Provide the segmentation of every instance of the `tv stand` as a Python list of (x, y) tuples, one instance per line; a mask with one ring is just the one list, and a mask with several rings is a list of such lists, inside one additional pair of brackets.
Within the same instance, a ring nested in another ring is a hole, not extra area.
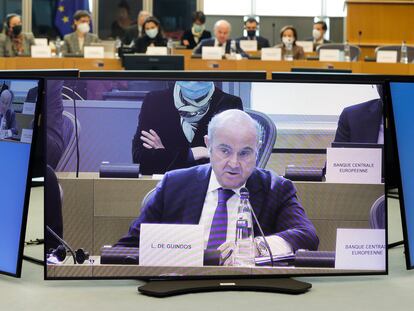
[(251, 291), (274, 292), (288, 294), (299, 294), (307, 292), (312, 286), (310, 283), (303, 282), (288, 278), (261, 278), (259, 279), (222, 279), (200, 280), (152, 280), (142, 286), (138, 287), (138, 291), (146, 295), (156, 297), (166, 297), (176, 295), (191, 293), (215, 291), (227, 291), (231, 290), (238, 291)]

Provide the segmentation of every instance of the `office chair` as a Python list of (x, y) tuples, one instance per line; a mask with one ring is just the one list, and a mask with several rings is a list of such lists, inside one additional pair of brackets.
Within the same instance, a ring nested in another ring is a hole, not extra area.
[[(75, 125), (75, 119), (74, 115), (66, 111), (63, 111), (63, 138), (65, 149), (56, 167), (56, 171), (63, 171), (66, 167), (72, 155), (76, 149)], [(78, 136), (79, 140), (81, 127), (79, 120), (77, 120)]]
[(372, 229), (385, 229), (385, 195), (382, 195), (375, 201), (371, 208), (370, 213), (369, 222), (371, 230)]
[(272, 152), (276, 139), (277, 135), (277, 131), (275, 123), (265, 114), (254, 110), (246, 109), (245, 112), (249, 114), (259, 125), (261, 130), (261, 139), (260, 137), (261, 144), (258, 155), (256, 166), (260, 168), (265, 168)]
[[(375, 50), (375, 54), (376, 58), (377, 56), (378, 51), (397, 51), (397, 62), (399, 62), (401, 57), (401, 45), (388, 45), (384, 46), (378, 46)], [(408, 62), (411, 63), (413, 62), (414, 58), (414, 46), (408, 46), (407, 44), (407, 50)]]
[[(341, 51), (344, 51), (345, 44), (329, 43), (325, 44), (322, 44), (318, 46), (317, 45), (316, 51), (319, 57), (319, 51), (322, 49), (337, 49)], [(361, 51), (359, 47), (355, 45), (349, 45), (350, 47), (351, 57), (351, 61), (358, 61)]]

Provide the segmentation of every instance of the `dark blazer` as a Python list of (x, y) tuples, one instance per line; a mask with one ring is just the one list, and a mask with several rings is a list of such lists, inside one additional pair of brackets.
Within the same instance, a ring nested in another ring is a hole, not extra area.
[[(76, 54), (80, 55), (83, 54), (83, 50), (80, 49), (79, 44), (78, 38), (76, 31), (71, 33), (64, 36), (64, 44), (62, 47), (62, 51), (63, 55), (68, 54)], [(91, 33), (87, 33), (86, 32), (83, 47), (92, 45), (90, 44), (99, 42), (99, 38), (95, 34)]]
[[(270, 171), (256, 168), (245, 184), (250, 194), (250, 202), (265, 235), (277, 235), (284, 239), (292, 246), (293, 250), (302, 249), (317, 250), (319, 242), (315, 228), (307, 216), (297, 197), (295, 188), (291, 181), (277, 175)], [(139, 247), (140, 225), (144, 223), (189, 224), (199, 224), (211, 173), (211, 165), (207, 164), (190, 168), (168, 172), (157, 186), (155, 194), (141, 211), (139, 217), (131, 224), (128, 234), (118, 242), (117, 246)], [(254, 236), (260, 235), (256, 222), (254, 228)]]
[[(333, 42), (324, 38), (323, 41), (322, 45), (323, 44), (331, 43)], [(312, 37), (308, 37), (310, 38), (306, 38), (305, 41), (314, 41), (314, 38)], [(317, 46), (318, 46), (322, 44), (318, 44), (314, 43), (313, 48), (314, 52), (315, 51)]]
[[(215, 39), (213, 38), (209, 38), (211, 39), (205, 39), (199, 42), (199, 44), (195, 47), (193, 51), (193, 55), (201, 55), (202, 53), (202, 47), (204, 46), (208, 46), (213, 47), (215, 44)], [(241, 54), (243, 58), (244, 57), (247, 58), (249, 57), (247, 53), (241, 49), (238, 41), (236, 39), (236, 47), (237, 53)], [(226, 43), (226, 47), (225, 52), (226, 54), (230, 54), (230, 49), (231, 41), (229, 38)]]
[(133, 48), (135, 53), (146, 53), (148, 46), (150, 46), (153, 42), (154, 46), (167, 46), (167, 40), (160, 35), (157, 36), (153, 39), (149, 38), (146, 34), (134, 40), (134, 46)]
[[(204, 137), (207, 133), (208, 124), (213, 116), (222, 111), (230, 109), (243, 109), (241, 98), (227, 94), (216, 88), (212, 96), (209, 110), (205, 116), (200, 120), (198, 128), (195, 133), (193, 141), (189, 143), (185, 136), (180, 123), (180, 117), (174, 103), (173, 87), (165, 90), (151, 92), (147, 94), (143, 102), (139, 117), (137, 130), (132, 143), (132, 151), (133, 163), (140, 163), (140, 172), (144, 175), (149, 175), (157, 173), (162, 174), (169, 170), (193, 166), (206, 162), (194, 161), (190, 148), (200, 146), (205, 146)], [(159, 136), (166, 149), (148, 149), (144, 147), (140, 138), (142, 129), (147, 131), (152, 128)]]
[[(258, 50), (261, 50), (263, 48), (270, 47), (269, 40), (261, 36), (257, 36), (256, 35), (255, 40), (257, 40)], [(245, 36), (237, 39), (238, 41), (243, 40), (249, 40), (249, 37)]]
[(339, 118), (337, 131), (335, 137), (335, 142), (345, 142), (368, 143), (377, 143), (379, 130), (383, 114), (383, 107), (381, 99), (375, 99), (363, 103), (347, 107), (343, 110)]
[[(184, 45), (183, 42), (184, 40), (188, 40), (189, 42), (189, 46), (188, 44), (187, 49), (192, 49), (197, 46), (197, 44), (194, 39), (194, 36), (191, 29), (185, 31), (181, 39), (181, 44)], [(201, 35), (199, 39), (199, 42), (204, 39), (208, 39), (212, 37), (211, 32), (206, 30), (204, 30)]]
[[(7, 130), (11, 130), (11, 131), (13, 135), (17, 135), (18, 134), (18, 130), (16, 122), (16, 117), (15, 112), (9, 109), (10, 110), (7, 110), (4, 117), (5, 117), (7, 128)], [(2, 118), (4, 118), (0, 116), (0, 123), (1, 125)]]
[(143, 34), (139, 33), (137, 24), (134, 24), (126, 29), (125, 32), (124, 36), (122, 39), (122, 43), (125, 45), (130, 45), (131, 43)]

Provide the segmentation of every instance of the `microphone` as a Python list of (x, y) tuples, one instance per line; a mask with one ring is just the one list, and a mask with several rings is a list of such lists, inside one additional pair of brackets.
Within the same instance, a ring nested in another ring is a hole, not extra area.
[(76, 258), (75, 253), (72, 248), (68, 245), (68, 243), (61, 238), (47, 225), (46, 224), (46, 229), (66, 248), (66, 250), (69, 250), (73, 258), (75, 264), (77, 264), (77, 262)]
[(275, 27), (276, 25), (273, 21), (272, 26), (272, 33), (273, 47), (275, 44)]
[[(260, 234), (263, 238), (265, 245), (269, 253), (271, 264), (272, 267), (274, 267), (274, 264), (273, 255), (271, 251), (270, 245), (269, 245), (264, 233), (259, 222), (253, 209), (251, 205), (252, 204), (249, 204), (251, 212), (259, 229), (260, 233)], [(249, 192), (247, 188), (243, 187), (240, 191), (240, 195), (242, 196), (242, 192), (243, 193), (249, 197)]]
[(358, 32), (358, 46), (360, 46), (361, 42), (362, 32), (360, 29)]

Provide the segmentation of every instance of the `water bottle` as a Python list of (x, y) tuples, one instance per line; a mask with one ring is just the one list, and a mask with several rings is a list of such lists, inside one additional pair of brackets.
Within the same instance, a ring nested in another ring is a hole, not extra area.
[(405, 41), (402, 41), (401, 49), (400, 54), (401, 54), (400, 57), (400, 62), (406, 64), (408, 64), (408, 59), (407, 46)]
[(62, 48), (61, 50), (62, 45), (60, 37), (58, 36), (55, 41), (55, 46), (56, 52), (55, 52), (57, 57), (62, 57)]
[(289, 43), (285, 44), (285, 49), (284, 60), (287, 61), (293, 61), (293, 45), (292, 43)]
[(173, 53), (174, 44), (172, 38), (169, 38), (167, 42), (167, 51), (168, 55), (172, 55)]
[(238, 209), (236, 225), (236, 234), (234, 256), (234, 266), (255, 266), (255, 257), (253, 233), (253, 226), (251, 210), (248, 193), (243, 193), (242, 191)]
[(231, 40), (230, 49), (230, 55), (234, 57), (236, 56), (237, 52), (236, 42), (235, 40)]
[(350, 46), (347, 40), (344, 47), (344, 61), (346, 62), (350, 62), (351, 60), (351, 53)]
[(115, 44), (115, 57), (118, 58), (120, 54), (120, 50), (122, 46), (122, 42), (120, 38), (118, 37), (116, 37)]

